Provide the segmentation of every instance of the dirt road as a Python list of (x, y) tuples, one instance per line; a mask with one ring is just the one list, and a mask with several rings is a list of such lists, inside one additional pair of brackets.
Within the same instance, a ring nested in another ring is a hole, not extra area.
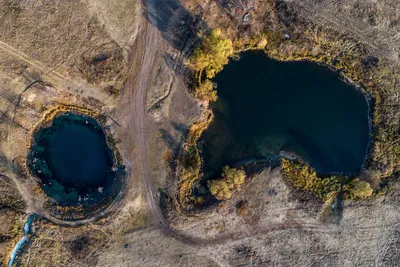
[[(146, 195), (146, 199), (151, 213), (155, 222), (163, 229), (169, 229), (168, 225), (163, 216), (155, 197), (154, 179), (151, 175), (146, 144), (147, 144), (147, 134), (152, 128), (156, 127), (147, 115), (146, 102), (147, 91), (150, 85), (150, 74), (158, 52), (159, 44), (162, 38), (157, 28), (146, 20), (143, 20), (138, 41), (131, 53), (136, 53), (135, 57), (136, 61), (132, 64), (122, 101), (128, 102), (122, 105), (130, 105), (129, 111), (131, 112), (132, 120), (129, 121), (128, 127), (130, 131), (134, 133), (135, 142), (138, 146), (139, 158), (136, 159), (141, 166), (144, 188)], [(155, 0), (145, 0), (141, 3), (146, 6), (146, 8), (155, 12)]]

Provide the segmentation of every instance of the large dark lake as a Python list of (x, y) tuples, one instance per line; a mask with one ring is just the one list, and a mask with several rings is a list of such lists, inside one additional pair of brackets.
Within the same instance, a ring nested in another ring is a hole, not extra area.
[(92, 202), (102, 198), (107, 192), (113, 183), (116, 173), (112, 170), (113, 164), (113, 154), (106, 141), (106, 137), (103, 130), (99, 124), (92, 118), (85, 116), (69, 113), (54, 118), (51, 125), (41, 129), (34, 135), (34, 144), (31, 149), (29, 157), (29, 166), (33, 173), (41, 179), (44, 189), (49, 196), (57, 200), (57, 202), (70, 205), (74, 203), (83, 202)]
[(219, 99), (211, 106), (215, 114), (215, 120), (203, 134), (200, 140), (203, 148), (204, 174), (207, 178), (219, 173), (223, 165), (230, 165), (254, 159), (267, 159), (284, 151), (296, 155), (306, 161), (320, 173), (326, 174), (336, 172), (351, 174), (358, 172), (365, 160), (369, 137), (368, 104), (362, 92), (342, 81), (337, 73), (325, 67), (309, 62), (280, 62), (266, 57), (263, 52), (243, 52), (239, 61), (231, 61), (214, 80), (218, 85)]

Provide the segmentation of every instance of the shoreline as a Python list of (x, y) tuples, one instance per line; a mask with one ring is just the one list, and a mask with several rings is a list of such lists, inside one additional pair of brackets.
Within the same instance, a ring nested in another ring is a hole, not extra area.
[[(318, 173), (325, 177), (336, 175), (342, 175), (349, 178), (355, 177), (363, 172), (367, 169), (366, 165), (369, 158), (372, 157), (371, 153), (373, 141), (373, 126), (372, 117), (374, 113), (373, 104), (374, 99), (367, 89), (357, 83), (348, 76), (343, 68), (338, 68), (328, 63), (328, 62), (305, 56), (296, 58), (290, 57), (286, 59), (281, 57), (274, 56), (265, 49), (255, 48), (249, 48), (241, 50), (235, 51), (234, 52), (233, 56), (229, 59), (230, 61), (240, 57), (243, 52), (254, 51), (258, 51), (263, 53), (263, 55), (270, 59), (282, 62), (300, 62), (305, 61), (325, 67), (334, 72), (337, 73), (339, 79), (361, 92), (367, 104), (368, 136), (368, 140), (365, 157), (358, 173), (349, 173), (333, 172), (328, 174), (324, 173)], [(199, 171), (197, 176), (192, 178), (188, 185), (184, 186), (192, 193), (187, 192), (184, 194), (193, 196), (193, 184), (202, 180), (201, 174), (203, 167), (203, 159), (198, 143), (204, 131), (206, 131), (213, 120), (207, 121), (202, 130), (193, 141), (196, 145), (197, 155), (199, 158)], [(213, 110), (207, 102), (206, 108), (202, 110), (202, 113), (213, 113)], [(194, 138), (189, 136), (191, 134), (190, 129), (186, 140)], [(187, 204), (181, 202), (180, 210)], [(281, 156), (281, 152), (275, 156), (282, 158), (287, 158)], [(182, 184), (186, 181), (184, 179), (180, 184), (180, 189)], [(297, 156), (295, 159), (288, 158), (290, 160), (298, 160)], [(181, 164), (181, 160), (178, 160), (178, 164)], [(198, 123), (202, 124), (201, 119)], [(252, 176), (252, 174), (247, 174), (248, 176)], [(178, 175), (182, 176), (182, 172)]]
[(117, 170), (116, 176), (113, 183), (108, 196), (105, 197), (93, 204), (89, 204), (85, 209), (83, 204), (61, 206), (49, 200), (50, 198), (44, 190), (43, 185), (40, 178), (33, 174), (28, 166), (29, 154), (25, 157), (24, 166), (26, 173), (38, 183), (39, 187), (39, 193), (47, 199), (44, 205), (44, 209), (48, 211), (50, 215), (58, 220), (62, 220), (68, 222), (76, 222), (96, 216), (109, 209), (114, 203), (119, 201), (121, 194), (125, 187), (125, 183), (126, 175), (123, 162), (118, 150), (116, 143), (110, 131), (106, 127), (105, 122), (106, 116), (87, 108), (68, 105), (59, 105), (50, 108), (44, 113), (41, 120), (35, 125), (30, 132), (30, 140), (28, 150), (28, 152), (35, 143), (34, 136), (39, 130), (45, 127), (50, 127), (53, 119), (60, 116), (70, 113), (80, 116), (84, 116), (93, 119), (100, 127), (105, 137), (105, 141), (108, 148), (111, 151), (113, 159), (113, 164), (112, 168)]

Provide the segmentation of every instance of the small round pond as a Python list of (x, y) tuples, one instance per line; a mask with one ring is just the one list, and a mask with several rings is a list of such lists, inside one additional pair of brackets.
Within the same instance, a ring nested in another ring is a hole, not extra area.
[(59, 205), (72, 205), (97, 203), (109, 194), (112, 190), (117, 174), (116, 168), (114, 168), (114, 156), (106, 141), (106, 136), (102, 128), (95, 119), (90, 117), (73, 113), (66, 113), (55, 117), (49, 125), (45, 125), (34, 134), (32, 147), (28, 157), (28, 166), (32, 173), (40, 178), (42, 186), (48, 196), (55, 199)]
[(219, 99), (211, 105), (215, 115), (214, 121), (202, 135), (201, 140), (205, 179), (219, 174), (222, 165), (230, 165), (258, 159), (269, 159), (283, 151), (296, 155), (306, 161), (320, 173), (325, 174), (338, 172), (348, 174), (357, 173), (363, 164), (366, 156), (369, 138), (368, 104), (362, 92), (341, 80), (339, 75), (326, 67), (310, 62), (282, 62), (267, 58), (263, 52), (243, 52), (239, 61), (231, 61), (215, 79)]

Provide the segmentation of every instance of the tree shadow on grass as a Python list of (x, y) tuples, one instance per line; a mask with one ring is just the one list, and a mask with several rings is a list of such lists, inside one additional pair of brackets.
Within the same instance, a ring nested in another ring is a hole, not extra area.
[(197, 38), (197, 33), (199, 29), (207, 31), (208, 27), (202, 19), (203, 14), (200, 11), (199, 14), (193, 14), (183, 7), (179, 1), (180, 0), (154, 0), (153, 3), (148, 2), (148, 3), (144, 8), (143, 14), (150, 24), (154, 25), (161, 33), (164, 39), (169, 42), (170, 45), (180, 51), (184, 48), (188, 40), (192, 38)]
[(161, 135), (161, 137), (165, 144), (170, 150), (175, 151), (177, 148), (179, 144), (179, 143), (168, 131), (164, 129), (160, 129), (159, 131)]

